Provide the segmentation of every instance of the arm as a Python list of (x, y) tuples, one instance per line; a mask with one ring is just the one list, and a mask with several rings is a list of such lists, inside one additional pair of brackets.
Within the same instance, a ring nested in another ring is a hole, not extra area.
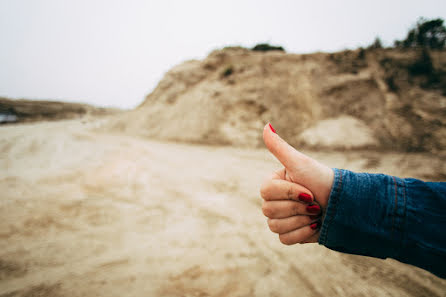
[(331, 249), (342, 252), (382, 258), (388, 257), (423, 268), (441, 277), (446, 277), (446, 235), (446, 183), (428, 183), (413, 179), (405, 179), (379, 174), (356, 173), (346, 170), (334, 169), (335, 176), (319, 238), (319, 243)]

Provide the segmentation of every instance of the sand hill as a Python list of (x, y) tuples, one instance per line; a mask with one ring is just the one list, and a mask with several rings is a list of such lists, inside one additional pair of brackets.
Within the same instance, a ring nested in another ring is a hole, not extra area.
[(114, 130), (166, 140), (212, 144), (227, 144), (245, 147), (257, 147), (262, 145), (261, 133), (264, 123), (271, 121), (278, 132), (294, 146), (339, 149), (372, 148), (409, 151), (437, 151), (446, 149), (446, 51), (431, 52), (428, 56), (417, 50), (405, 51), (391, 49), (346, 51), (332, 54), (320, 53), (301, 55), (278, 52), (254, 52), (240, 47), (213, 51), (206, 59), (188, 61), (171, 69), (137, 109), (121, 116), (110, 124)]
[(87, 116), (100, 116), (113, 114), (118, 112), (121, 110), (114, 108), (105, 108), (79, 103), (74, 103), (54, 101), (30, 100), (21, 99), (17, 100), (0, 97), (0, 124), (5, 123), (33, 122), (40, 121), (46, 121), (72, 119)]

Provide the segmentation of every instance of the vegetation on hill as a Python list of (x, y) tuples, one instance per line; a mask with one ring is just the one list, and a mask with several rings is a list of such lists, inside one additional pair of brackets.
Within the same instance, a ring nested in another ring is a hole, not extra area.
[(281, 51), (285, 52), (284, 48), (281, 46), (274, 46), (267, 43), (261, 43), (256, 45), (251, 49), (254, 51), (260, 51), (264, 52), (269, 51)]
[(435, 19), (429, 20), (422, 18), (417, 22), (414, 28), (411, 28), (407, 34), (407, 36), (404, 40), (400, 41), (395, 41), (395, 47), (410, 48), (418, 48), (441, 49), (445, 49), (446, 35), (446, 28), (443, 24), (444, 21), (441, 19)]

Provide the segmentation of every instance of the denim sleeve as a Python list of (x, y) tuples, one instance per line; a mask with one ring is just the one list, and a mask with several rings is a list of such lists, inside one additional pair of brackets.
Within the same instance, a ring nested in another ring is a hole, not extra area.
[(355, 173), (347, 170), (334, 169), (335, 177), (323, 223), (321, 229), (319, 243), (331, 249), (342, 252), (381, 258), (393, 258), (402, 262), (420, 267), (429, 271), (442, 278), (446, 278), (446, 183), (433, 183), (425, 182), (415, 179), (403, 179), (382, 174)]

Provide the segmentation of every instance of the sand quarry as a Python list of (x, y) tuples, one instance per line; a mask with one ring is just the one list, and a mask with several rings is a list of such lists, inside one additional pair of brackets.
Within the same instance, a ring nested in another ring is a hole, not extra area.
[[(0, 207), (0, 296), (384, 296), (445, 296), (446, 282), (422, 270), (391, 260), (381, 260), (338, 253), (316, 244), (285, 246), (268, 229), (260, 209), (259, 184), (269, 172), (280, 167), (266, 149), (254, 149), (169, 143), (97, 131), (105, 119), (91, 119), (16, 125), (0, 127), (0, 188), (2, 197)], [(391, 153), (384, 154), (371, 151), (345, 152), (305, 152), (331, 166), (424, 178), (433, 177), (444, 171), (444, 157), (429, 154)]]
[[(446, 296), (446, 281), (425, 271), (390, 259), (382, 260), (338, 253), (316, 244), (284, 246), (269, 229), (261, 211), (260, 184), (265, 177), (281, 166), (262, 145), (261, 136), (263, 125), (270, 120), (282, 137), (309, 155), (330, 166), (358, 171), (378, 172), (433, 181), (446, 180), (446, 99), (438, 85), (428, 85), (428, 76), (409, 76), (416, 53), (402, 53), (393, 51), (303, 55), (279, 53), (251, 53), (244, 49), (235, 48), (212, 53), (203, 61), (189, 61), (169, 71), (153, 93), (135, 110), (105, 116), (87, 115), (78, 119), (5, 125), (0, 128), (0, 296), (105, 296)], [(432, 54), (435, 67), (446, 68), (446, 52)]]

